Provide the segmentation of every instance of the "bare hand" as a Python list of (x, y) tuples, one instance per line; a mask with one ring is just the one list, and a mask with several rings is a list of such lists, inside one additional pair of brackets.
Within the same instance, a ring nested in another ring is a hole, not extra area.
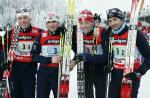
[(72, 71), (76, 64), (75, 60), (71, 60), (70, 64), (68, 65), (70, 70), (71, 71)]
[(53, 56), (52, 59), (52, 63), (58, 63), (62, 61), (62, 57), (60, 56)]
[(14, 50), (10, 50), (8, 54), (8, 60), (11, 62), (13, 62), (15, 57), (16, 57), (15, 52)]

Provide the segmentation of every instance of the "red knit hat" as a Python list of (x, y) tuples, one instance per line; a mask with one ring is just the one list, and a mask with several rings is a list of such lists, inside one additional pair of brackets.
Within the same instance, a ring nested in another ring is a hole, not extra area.
[(94, 17), (91, 11), (86, 9), (86, 10), (81, 11), (79, 15), (79, 19), (78, 17), (79, 22), (86, 21), (94, 22)]

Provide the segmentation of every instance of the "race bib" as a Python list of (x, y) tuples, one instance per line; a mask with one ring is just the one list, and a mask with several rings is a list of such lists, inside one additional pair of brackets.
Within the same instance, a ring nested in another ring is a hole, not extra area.
[(97, 53), (95, 54), (103, 54), (103, 50), (101, 46), (102, 45), (97, 45), (96, 48), (96, 50), (94, 50), (94, 47), (94, 46), (89, 45), (85, 45), (84, 48), (84, 50), (86, 53), (93, 54), (94, 51)]
[(113, 49), (114, 57), (121, 58), (125, 58), (126, 54), (126, 46), (113, 46)]
[(85, 53), (87, 53), (92, 54), (93, 52), (93, 47), (90, 45), (85, 45), (84, 48)]
[[(125, 59), (126, 55), (126, 48), (128, 47), (124, 46), (113, 46), (113, 49), (114, 57), (117, 58)], [(139, 59), (141, 54), (140, 53), (138, 49), (136, 48), (135, 50), (134, 59)]]
[(42, 56), (50, 57), (55, 56), (59, 54), (59, 48), (60, 50), (59, 46), (42, 46)]
[(23, 42), (18, 42), (17, 49), (16, 47), (17, 52), (25, 52), (29, 53), (31, 50), (33, 42), (25, 41)]
[(97, 45), (97, 49), (95, 50), (97, 50), (97, 54), (103, 54), (103, 50), (101, 45)]

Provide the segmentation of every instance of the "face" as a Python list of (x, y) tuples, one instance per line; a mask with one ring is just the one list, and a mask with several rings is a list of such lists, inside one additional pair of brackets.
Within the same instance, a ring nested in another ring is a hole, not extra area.
[(27, 16), (23, 15), (21, 16), (20, 16), (17, 18), (18, 24), (19, 25), (24, 29), (28, 28), (30, 25), (30, 23), (31, 19)]
[(118, 18), (114, 17), (108, 19), (109, 26), (113, 29), (117, 29), (122, 25), (123, 21)]
[(49, 31), (54, 32), (56, 31), (59, 26), (59, 22), (55, 21), (49, 21), (46, 23), (46, 27)]
[(81, 21), (83, 22), (80, 22), (80, 27), (81, 31), (85, 33), (85, 34), (90, 32), (91, 31), (92, 31), (94, 24), (94, 22), (85, 21)]

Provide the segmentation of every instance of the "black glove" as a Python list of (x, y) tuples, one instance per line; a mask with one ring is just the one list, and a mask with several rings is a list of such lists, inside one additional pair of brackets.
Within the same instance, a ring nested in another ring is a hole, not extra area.
[(125, 77), (133, 81), (140, 80), (141, 76), (141, 73), (135, 71), (130, 73), (129, 73), (124, 76)]
[(109, 66), (104, 66), (103, 71), (104, 69), (104, 72), (110, 73), (111, 72), (113, 68)]
[(60, 31), (64, 31), (61, 33), (63, 33), (67, 31), (67, 27), (66, 29), (65, 24), (62, 24), (60, 28)]
[(3, 62), (2, 64), (1, 62), (1, 68), (4, 70), (10, 70), (11, 69), (10, 62), (6, 63), (7, 62)]
[(95, 22), (97, 19), (100, 24), (101, 22), (101, 20), (100, 15), (99, 15), (96, 13), (94, 14), (94, 18)]
[(84, 61), (84, 59), (83, 55), (79, 54), (75, 55), (75, 56), (73, 60), (75, 60), (76, 64), (77, 63), (81, 61)]

